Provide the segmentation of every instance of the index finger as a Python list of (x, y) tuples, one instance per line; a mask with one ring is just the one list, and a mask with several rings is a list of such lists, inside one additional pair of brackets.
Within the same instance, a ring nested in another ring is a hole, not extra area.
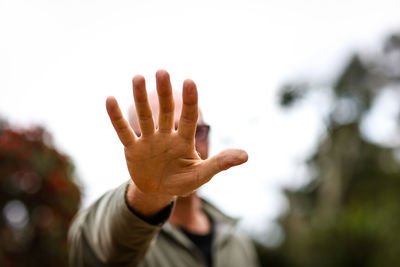
[(196, 128), (198, 117), (198, 100), (197, 89), (195, 83), (189, 79), (184, 81), (182, 95), (183, 103), (181, 116), (179, 122), (178, 130), (178, 134), (186, 139), (190, 140), (194, 140)]

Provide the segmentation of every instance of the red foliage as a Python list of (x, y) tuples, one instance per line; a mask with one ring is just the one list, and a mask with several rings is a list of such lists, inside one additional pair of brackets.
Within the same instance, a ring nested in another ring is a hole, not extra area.
[(73, 175), (74, 168), (69, 158), (57, 151), (51, 144), (51, 137), (43, 128), (15, 129), (0, 127), (0, 208), (3, 215), (0, 219), (0, 266), (67, 266), (67, 251), (66, 240), (68, 228), (72, 218), (79, 208), (80, 198), (80, 190)]

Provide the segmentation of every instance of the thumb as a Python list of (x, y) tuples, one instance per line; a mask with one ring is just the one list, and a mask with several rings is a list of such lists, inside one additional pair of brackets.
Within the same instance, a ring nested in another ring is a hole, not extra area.
[(199, 182), (199, 186), (207, 182), (215, 175), (220, 172), (228, 169), (235, 166), (245, 163), (248, 159), (248, 155), (246, 151), (239, 149), (227, 149), (222, 151), (216, 155), (208, 159), (203, 161), (200, 166), (199, 175), (200, 179)]

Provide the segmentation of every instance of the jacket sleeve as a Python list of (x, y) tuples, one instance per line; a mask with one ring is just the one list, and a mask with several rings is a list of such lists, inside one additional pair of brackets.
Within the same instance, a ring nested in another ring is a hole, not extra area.
[(106, 193), (90, 207), (80, 212), (75, 218), (69, 230), (68, 241), (69, 241), (70, 263), (73, 266), (137, 266), (144, 257), (154, 238), (170, 214), (171, 208), (168, 210), (167, 215), (162, 221), (155, 225), (147, 222), (140, 218), (131, 211), (126, 204), (125, 199), (126, 182), (117, 188)]

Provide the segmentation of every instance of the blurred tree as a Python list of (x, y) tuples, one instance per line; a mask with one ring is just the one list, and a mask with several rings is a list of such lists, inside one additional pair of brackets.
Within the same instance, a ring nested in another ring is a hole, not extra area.
[(68, 266), (66, 238), (70, 221), (79, 208), (80, 198), (80, 191), (73, 176), (73, 165), (67, 157), (59, 153), (51, 144), (51, 136), (41, 128), (34, 128), (26, 130), (16, 130), (9, 127), (3, 120), (0, 125), (0, 266)]
[[(281, 262), (286, 262), (288, 266), (358, 267), (356, 266), (371, 267), (400, 266), (400, 234), (396, 231), (400, 230), (400, 169), (398, 144), (392, 143), (381, 144), (371, 141), (363, 131), (362, 125), (379, 97), (388, 89), (397, 92), (400, 100), (400, 34), (395, 34), (388, 38), (381, 52), (374, 55), (354, 55), (332, 85), (330, 94), (332, 107), (325, 118), (326, 132), (319, 142), (315, 153), (306, 161), (313, 176), (309, 183), (297, 190), (285, 190), (291, 208), (281, 219), (286, 237), (282, 246), (275, 251), (275, 255), (280, 255)], [(314, 87), (301, 84), (285, 84), (280, 92), (280, 105), (285, 108), (293, 107), (298, 101), (307, 97), (307, 92), (311, 92)], [(400, 116), (395, 117), (397, 125)]]

